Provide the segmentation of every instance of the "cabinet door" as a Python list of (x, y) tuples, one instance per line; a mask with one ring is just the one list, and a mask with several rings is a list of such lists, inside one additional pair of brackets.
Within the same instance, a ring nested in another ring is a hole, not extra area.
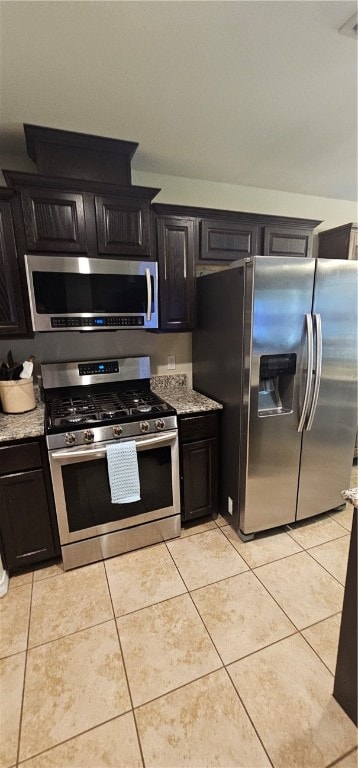
[(55, 549), (45, 486), (42, 469), (32, 471), (17, 473), (0, 477), (0, 531), (7, 568), (19, 568), (25, 565), (48, 559), (55, 556)]
[(98, 254), (111, 254), (135, 257), (144, 257), (149, 258), (151, 250), (150, 243), (150, 230), (149, 207), (148, 203), (136, 198), (131, 198), (95, 196), (95, 204), (97, 231)]
[(38, 251), (72, 253), (85, 253), (87, 249), (83, 195), (80, 194), (51, 189), (30, 188), (21, 190), (27, 248), (31, 251)]
[(27, 332), (19, 274), (15, 241), (12, 219), (10, 204), (8, 201), (0, 200), (0, 335), (5, 336), (24, 334)]
[(207, 261), (218, 261), (229, 262), (244, 256), (254, 255), (257, 253), (258, 233), (258, 227), (254, 225), (248, 225), (222, 221), (202, 220), (200, 231), (201, 236), (200, 241), (200, 260)]
[(264, 228), (264, 256), (281, 256), (304, 257), (310, 257), (312, 253), (312, 230), (289, 230), (278, 227), (268, 226)]
[(158, 217), (157, 222), (158, 254), (160, 299), (160, 326), (162, 330), (191, 330), (195, 323), (195, 283), (194, 260), (197, 243), (197, 232), (195, 219), (184, 219), (173, 217)]
[(182, 444), (182, 466), (183, 474), (182, 479), (183, 519), (186, 521), (209, 515), (216, 511), (217, 497), (217, 439), (213, 437), (208, 439)]

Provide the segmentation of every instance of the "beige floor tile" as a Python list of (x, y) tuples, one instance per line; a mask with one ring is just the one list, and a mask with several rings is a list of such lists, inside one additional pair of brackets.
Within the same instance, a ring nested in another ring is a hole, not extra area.
[(352, 527), (353, 517), (353, 505), (347, 504), (345, 509), (339, 512), (334, 513), (334, 512), (330, 513), (331, 519), (338, 523), (347, 530), (351, 531)]
[(179, 570), (181, 575), (189, 590), (195, 589), (239, 573), (248, 570), (248, 566), (232, 546), (220, 530), (216, 529), (197, 535), (166, 543)]
[(338, 525), (329, 515), (320, 515), (320, 516), (301, 521), (293, 524), (287, 528), (289, 535), (299, 544), (305, 549), (311, 547), (321, 544), (344, 535), (342, 530), (342, 526)]
[(333, 674), (335, 673), (337, 655), (341, 620), (341, 612), (302, 631), (302, 634)]
[(342, 538), (334, 540), (310, 549), (308, 551), (320, 564), (344, 586), (345, 585), (348, 557), (350, 538), (349, 534), (342, 537)]
[(117, 619), (123, 654), (134, 706), (138, 706), (173, 689), (189, 682), (220, 667), (222, 663), (192, 602), (190, 596), (185, 594)]
[(215, 529), (217, 527), (213, 519), (205, 522), (200, 523), (200, 521), (195, 521), (191, 523), (186, 523), (181, 529), (181, 538), (184, 538), (193, 535), (193, 534), (206, 532), (206, 531)]
[(26, 653), (19, 653), (19, 654), (0, 660), (0, 762), (1, 768), (8, 768), (16, 763), (18, 743), (23, 686), (25, 662)]
[(9, 590), (15, 587), (22, 586), (29, 583), (32, 583), (33, 579), (33, 569), (22, 572), (19, 572), (13, 575), (10, 575), (9, 582)]
[(284, 531), (271, 531), (267, 533), (256, 534), (253, 541), (243, 542), (231, 526), (226, 526), (221, 529), (235, 548), (252, 569), (259, 566), (301, 551), (301, 546), (296, 542)]
[(28, 651), (20, 749), (20, 761), (33, 756), (125, 712), (130, 709), (130, 702), (114, 619), (113, 620), (46, 644)]
[(134, 721), (133, 714), (130, 712), (95, 728), (43, 753), (38, 756), (20, 764), (24, 768), (142, 768), (142, 761)]
[(34, 582), (33, 587), (29, 641), (29, 647), (33, 647), (113, 618), (113, 612), (103, 563), (96, 564), (76, 569), (51, 578)]
[(34, 570), (34, 581), (39, 581), (56, 575), (60, 575), (64, 573), (63, 569), (62, 562), (52, 564), (43, 567), (39, 567)]
[(255, 573), (298, 629), (307, 627), (336, 613), (341, 610), (344, 590), (342, 586), (305, 552), (302, 552), (255, 569)]
[(275, 768), (324, 768), (356, 745), (356, 728), (332, 696), (332, 676), (310, 647), (299, 634), (279, 642), (231, 665), (228, 670), (243, 702), (267, 750)]
[(115, 615), (119, 616), (145, 607), (186, 592), (186, 588), (164, 543), (159, 545), (135, 551), (107, 560), (105, 564)]
[(252, 572), (247, 572), (192, 592), (192, 597), (215, 645), (225, 664), (229, 663), (295, 632), (295, 628)]
[(344, 758), (335, 763), (333, 768), (357, 768), (358, 764), (358, 753), (356, 748), (355, 750), (348, 755)]
[(136, 710), (136, 717), (146, 768), (205, 768), (262, 768), (270, 765), (268, 758), (224, 669), (222, 669), (169, 694)]
[(0, 657), (6, 656), (26, 650), (28, 633), (32, 585), (28, 583), (8, 591), (6, 595), (0, 600)]

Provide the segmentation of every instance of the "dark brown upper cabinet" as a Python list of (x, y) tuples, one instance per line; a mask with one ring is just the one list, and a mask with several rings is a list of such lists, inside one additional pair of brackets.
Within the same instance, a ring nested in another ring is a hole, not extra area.
[(98, 246), (98, 254), (106, 254), (123, 255), (139, 257), (150, 257), (151, 252), (149, 206), (147, 201), (135, 198), (107, 196), (101, 196), (95, 195), (95, 206)]
[(160, 217), (156, 218), (160, 297), (160, 330), (187, 331), (195, 328), (195, 255), (197, 248), (197, 224), (195, 219), (168, 217)]
[(243, 256), (249, 256), (257, 253), (258, 235), (258, 226), (232, 222), (227, 222), (220, 220), (205, 219), (200, 222), (200, 247), (199, 260), (204, 261), (224, 262), (233, 261)]
[(0, 336), (14, 336), (25, 335), (27, 331), (21, 286), (20, 274), (15, 239), (11, 205), (12, 191), (3, 187), (0, 191)]
[(266, 226), (264, 229), (264, 245), (263, 254), (267, 256), (281, 256), (304, 257), (310, 257), (312, 254), (312, 230), (304, 229), (295, 231), (293, 228), (286, 228), (278, 226)]
[(31, 251), (74, 253), (86, 253), (87, 246), (83, 195), (61, 190), (34, 188), (21, 189), (21, 193), (27, 249)]
[(197, 264), (227, 264), (242, 257), (256, 255), (287, 256), (301, 256), (308, 257), (312, 255), (312, 230), (322, 222), (318, 220), (273, 216), (248, 212), (239, 212), (187, 206), (177, 206), (169, 204), (154, 203), (153, 208), (156, 215), (167, 217), (171, 216), (189, 220), (194, 219), (199, 231), (199, 235), (195, 243), (195, 253), (194, 257)]
[(21, 195), (25, 240), (25, 252), (73, 254), (85, 254), (93, 257), (114, 256), (125, 258), (144, 258), (150, 261), (153, 257), (150, 218), (150, 202), (160, 189), (135, 186), (126, 187), (80, 179), (65, 179), (46, 177), (26, 173), (4, 170), (6, 183)]
[(28, 155), (35, 163), (39, 174), (52, 177), (84, 179), (96, 182), (131, 186), (131, 160), (138, 146), (138, 142), (132, 142), (99, 136), (56, 129), (30, 124), (24, 124), (24, 130)]
[(319, 232), (318, 236), (319, 244), (318, 257), (323, 258), (345, 259), (352, 260), (358, 260), (358, 225), (352, 222), (325, 231)]

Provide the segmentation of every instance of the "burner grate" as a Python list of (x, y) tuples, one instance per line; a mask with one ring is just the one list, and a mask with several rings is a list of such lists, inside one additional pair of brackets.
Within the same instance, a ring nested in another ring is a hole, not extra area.
[(99, 424), (109, 421), (121, 422), (127, 418), (137, 416), (139, 420), (145, 418), (152, 414), (160, 414), (168, 409), (167, 404), (149, 390), (134, 390), (112, 391), (98, 393), (94, 392), (83, 396), (66, 396), (52, 400), (49, 406), (49, 420), (52, 427), (73, 427), (92, 422)]

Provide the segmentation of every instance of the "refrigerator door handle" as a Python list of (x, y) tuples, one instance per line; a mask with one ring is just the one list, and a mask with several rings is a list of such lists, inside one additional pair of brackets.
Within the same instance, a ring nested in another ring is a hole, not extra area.
[(310, 432), (316, 412), (321, 380), (322, 360), (322, 327), (320, 314), (315, 314), (314, 317), (315, 321), (316, 339), (316, 353), (315, 376), (315, 381), (313, 394), (311, 408), (307, 423), (306, 430)]
[(304, 428), (304, 423), (306, 418), (312, 384), (313, 360), (313, 326), (311, 313), (305, 314), (307, 334), (307, 368), (306, 385), (302, 409), (301, 415), (298, 426), (297, 431), (302, 432)]

